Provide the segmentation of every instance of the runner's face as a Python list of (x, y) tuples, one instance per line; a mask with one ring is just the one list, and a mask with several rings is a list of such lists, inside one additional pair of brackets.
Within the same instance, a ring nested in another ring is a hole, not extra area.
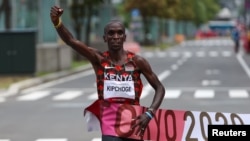
[(125, 32), (123, 26), (118, 23), (113, 23), (109, 25), (105, 34), (104, 40), (108, 43), (109, 49), (117, 50), (122, 48), (123, 46), (123, 44), (126, 38)]

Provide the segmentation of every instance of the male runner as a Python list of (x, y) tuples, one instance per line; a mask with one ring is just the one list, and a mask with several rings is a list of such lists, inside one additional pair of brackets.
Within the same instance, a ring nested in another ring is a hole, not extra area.
[[(153, 118), (155, 110), (158, 109), (162, 102), (163, 98), (165, 94), (165, 90), (163, 85), (160, 81), (157, 76), (152, 70), (150, 64), (142, 57), (131, 52), (124, 50), (123, 45), (126, 39), (125, 28), (123, 24), (119, 21), (112, 21), (105, 26), (103, 40), (108, 44), (108, 50), (104, 52), (101, 52), (94, 48), (88, 46), (82, 42), (73, 37), (71, 33), (68, 30), (63, 24), (60, 18), (63, 13), (63, 9), (57, 6), (52, 6), (50, 16), (51, 20), (54, 25), (57, 32), (61, 38), (64, 42), (89, 60), (95, 72), (96, 76), (97, 89), (98, 93), (98, 103), (100, 107), (104, 103), (121, 103), (135, 105), (140, 105), (140, 98), (143, 86), (140, 76), (140, 73), (144, 75), (146, 79), (155, 91), (155, 94), (151, 104), (148, 109), (148, 111), (139, 116), (135, 118), (136, 122), (137, 123), (132, 126), (132, 130), (139, 126), (137, 129), (136, 134), (140, 136), (143, 136), (145, 128), (146, 128), (150, 120)], [(106, 135), (102, 135), (102, 141), (138, 141), (133, 139), (132, 139)], [(99, 109), (94, 108), (93, 112), (97, 112), (98, 116)], [(86, 109), (91, 110), (91, 106)]]

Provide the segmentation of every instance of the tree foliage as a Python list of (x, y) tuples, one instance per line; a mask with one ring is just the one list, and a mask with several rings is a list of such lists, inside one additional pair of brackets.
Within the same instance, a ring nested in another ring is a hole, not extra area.
[[(103, 4), (103, 0), (74, 0), (73, 2), (72, 0), (72, 5), (70, 6), (70, 10), (71, 16), (73, 20), (75, 32), (77, 33), (77, 38), (80, 39), (81, 39), (81, 31), (82, 27), (84, 24), (84, 18), (87, 22), (86, 25), (87, 32), (86, 36), (87, 35), (89, 35), (90, 31), (89, 29), (90, 29), (91, 18), (93, 15), (95, 8), (101, 4), (102, 2)], [(88, 44), (89, 42), (88, 36), (87, 36), (85, 43)]]
[(186, 21), (186, 20), (195, 22), (198, 17), (198, 21), (205, 22), (211, 19), (216, 15), (220, 8), (218, 0), (146, 0), (148, 1), (142, 0), (124, 0), (124, 10), (128, 12), (134, 9), (138, 9), (140, 11), (141, 15), (141, 16), (150, 17), (154, 16), (158, 17), (162, 17), (167, 19), (171, 18), (177, 20), (182, 20)]
[[(175, 13), (175, 9), (176, 9), (180, 0), (125, 0), (123, 5), (126, 12), (130, 13), (133, 9), (138, 9), (142, 18), (144, 30), (144, 35), (146, 35), (149, 33), (149, 28), (150, 20), (152, 17), (167, 18), (174, 18), (176, 17)], [(145, 44), (148, 44), (149, 40), (145, 36), (144, 41)]]
[(220, 9), (219, 2), (218, 0), (124, 0), (124, 9), (127, 13), (134, 9), (138, 9), (139, 10), (142, 17), (143, 18), (156, 17), (168, 19), (174, 19), (180, 21), (189, 21), (194, 23), (198, 26), (214, 18), (214, 17)]
[[(133, 9), (137, 9), (141, 12), (140, 13), (142, 19), (144, 31), (144, 35), (147, 35), (149, 33), (149, 29), (150, 21), (152, 17), (156, 17), (162, 19), (173, 19), (179, 21), (193, 22), (196, 26), (199, 26), (205, 23), (214, 18), (214, 17), (220, 9), (218, 0), (124, 0), (123, 7), (123, 13), (130, 13)], [(148, 42), (147, 41), (146, 36), (144, 36), (144, 43)], [(130, 15), (126, 14), (127, 18)]]
[[(86, 20), (86, 25), (85, 23), (86, 28), (85, 33), (85, 42), (88, 46), (90, 44), (90, 40), (91, 26), (91, 18), (93, 15), (95, 10), (99, 5), (103, 3), (103, 0), (73, 0), (71, 5), (70, 8), (71, 17), (72, 17), (74, 25), (73, 26), (74, 29), (76, 34), (76, 38), (80, 40), (81, 40), (82, 36), (81, 35), (82, 32), (81, 32), (84, 25), (84, 20)], [(82, 58), (78, 53), (75, 58), (77, 60), (81, 60)]]
[(160, 17), (169, 18), (176, 17), (175, 10), (179, 7), (177, 7), (180, 2), (180, 0), (124, 0), (124, 3), (123, 3), (125, 11), (129, 12), (130, 11), (134, 9), (138, 9), (140, 12), (141, 16), (146, 17)]

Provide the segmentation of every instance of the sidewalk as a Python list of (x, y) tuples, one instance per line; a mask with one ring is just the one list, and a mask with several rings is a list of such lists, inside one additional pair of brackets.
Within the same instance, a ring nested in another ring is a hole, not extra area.
[(44, 83), (61, 78), (67, 76), (74, 74), (79, 73), (83, 71), (88, 70), (92, 68), (91, 64), (87, 64), (87, 65), (82, 66), (72, 70), (63, 71), (57, 72), (43, 76), (44, 77), (37, 77), (30, 79), (26, 80), (11, 84), (9, 88), (7, 89), (0, 89), (0, 99), (1, 101), (1, 97), (6, 97), (11, 96), (17, 94), (22, 90), (26, 88), (32, 87), (40, 84)]

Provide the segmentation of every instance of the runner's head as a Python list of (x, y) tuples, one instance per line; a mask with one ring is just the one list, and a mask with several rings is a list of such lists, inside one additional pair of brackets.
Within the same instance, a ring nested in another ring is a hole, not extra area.
[(125, 27), (121, 21), (119, 20), (111, 20), (109, 23), (108, 22), (104, 28), (104, 36), (108, 31), (109, 27), (113, 25), (111, 24), (118, 24), (122, 27), (124, 34), (125, 32)]
[(113, 20), (111, 21), (105, 26), (104, 30), (104, 34), (103, 36), (104, 42), (107, 42), (109, 49), (114, 50), (118, 50), (122, 49), (123, 45), (123, 44), (125, 41), (126, 40), (125, 27), (122, 23), (121, 21), (117, 20)]

